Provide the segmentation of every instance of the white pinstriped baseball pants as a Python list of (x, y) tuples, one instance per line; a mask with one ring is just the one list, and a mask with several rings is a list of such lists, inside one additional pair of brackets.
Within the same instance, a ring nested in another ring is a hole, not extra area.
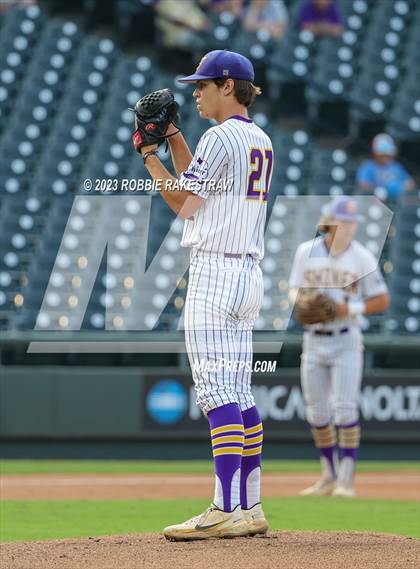
[[(199, 406), (205, 414), (215, 408), (231, 403), (238, 403), (242, 411), (255, 405), (251, 389), (251, 371), (246, 365), (239, 370), (240, 361), (252, 365), (252, 330), (263, 300), (263, 284), (262, 273), (258, 262), (249, 255), (238, 258), (227, 258), (222, 254), (217, 254), (192, 251), (189, 273), (189, 281), (185, 307), (185, 329), (186, 345)], [(232, 362), (236, 369), (219, 365), (223, 361)], [(197, 369), (197, 362), (204, 362), (206, 369)]]
[(324, 336), (316, 335), (310, 332), (305, 332), (303, 340), (303, 350), (301, 358), (301, 384), (306, 406), (308, 423), (317, 426), (325, 425), (333, 419), (336, 425), (345, 425), (358, 420), (359, 415), (358, 404), (362, 377), (363, 363), (363, 352), (362, 335), (359, 329), (353, 326), (349, 328), (349, 332), (345, 334), (337, 334), (333, 336)]

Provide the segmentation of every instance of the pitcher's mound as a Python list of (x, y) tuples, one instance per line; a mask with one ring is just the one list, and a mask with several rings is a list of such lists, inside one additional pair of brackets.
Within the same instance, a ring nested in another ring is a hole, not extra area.
[(245, 569), (418, 569), (420, 565), (420, 541), (412, 538), (384, 534), (357, 532), (301, 532), (282, 531), (268, 533), (266, 537), (243, 538), (187, 542), (169, 542), (159, 534), (149, 534), (28, 542), (5, 543), (1, 545), (1, 566), (5, 569), (206, 569), (239, 567)]

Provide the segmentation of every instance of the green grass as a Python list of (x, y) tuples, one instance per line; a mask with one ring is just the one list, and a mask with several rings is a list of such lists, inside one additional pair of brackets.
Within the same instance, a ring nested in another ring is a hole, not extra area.
[[(161, 531), (165, 525), (179, 522), (198, 513), (208, 505), (208, 500), (129, 500), (86, 501), (82, 500), (60, 501), (11, 501), (0, 502), (0, 541), (39, 540), (72, 537), (107, 535)], [(301, 530), (352, 530), (381, 532), (420, 537), (419, 518), (419, 502), (379, 500), (354, 500), (350, 501), (318, 498), (294, 498), (274, 498), (265, 500), (265, 510), (272, 529)]]
[[(208, 500), (117, 500), (95, 501), (86, 500), (32, 501), (11, 500), (0, 502), (0, 541), (11, 541), (46, 539), (159, 531), (166, 525), (177, 522), (196, 514), (208, 505)], [(366, 500), (341, 501), (332, 499), (294, 498), (272, 498), (264, 501), (265, 507), (272, 529), (307, 530), (352, 530), (385, 532), (420, 537), (420, 503), (412, 501)], [(0, 464), (0, 474), (80, 473), (212, 473), (212, 461), (85, 461), (59, 460), (55, 461), (3, 460)], [(296, 461), (268, 460), (264, 462), (264, 472), (311, 472), (320, 470), (318, 461)], [(420, 462), (393, 462), (361, 461), (358, 465), (358, 472), (405, 470), (419, 473)]]
[[(144, 461), (68, 460), (0, 460), (0, 474), (26, 474), (49, 473), (158, 473), (166, 474), (171, 473), (211, 473), (213, 468), (212, 462), (209, 457), (209, 461)], [(318, 461), (292, 460), (265, 460), (264, 465), (264, 472), (315, 472), (319, 470), (319, 465)], [(371, 472), (408, 470), (420, 473), (420, 462), (412, 461), (359, 461), (358, 466), (358, 472)]]

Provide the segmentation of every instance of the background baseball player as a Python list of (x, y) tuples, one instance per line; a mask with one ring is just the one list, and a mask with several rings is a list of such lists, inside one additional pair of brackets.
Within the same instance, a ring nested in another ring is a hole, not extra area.
[[(273, 152), (270, 138), (248, 117), (247, 109), (261, 90), (253, 85), (254, 71), (251, 62), (240, 54), (223, 50), (215, 50), (203, 57), (195, 73), (181, 80), (195, 85), (194, 95), (200, 117), (218, 122), (202, 136), (193, 158), (182, 135), (173, 123), (167, 130), (173, 162), (179, 181), (172, 177), (156, 156), (156, 145), (145, 144), (155, 126), (142, 128), (142, 122), (137, 115), (139, 129), (133, 138), (135, 146), (142, 154), (152, 178), (180, 184), (177, 188), (162, 191), (161, 195), (172, 209), (186, 220), (181, 245), (192, 249), (185, 313), (186, 343), (197, 394), (197, 403), (209, 419), (216, 476), (214, 502), (204, 513), (181, 524), (165, 528), (164, 533), (168, 539), (205, 539), (211, 537), (232, 537), (266, 532), (268, 527), (260, 502), (260, 476), (262, 441), (262, 424), (250, 388), (251, 372), (243, 367), (239, 369), (218, 367), (222, 359), (232, 362), (252, 362), (252, 330), (261, 306), (263, 295), (262, 273), (259, 264), (264, 252), (263, 242), (267, 200), (273, 164)], [(210, 365), (200, 371), (194, 364), (202, 360)], [(220, 192), (209, 181), (222, 182)]]
[[(289, 282), (291, 298), (296, 299), (295, 309), (297, 318), (305, 327), (301, 360), (301, 381), (308, 417), (316, 447), (320, 450), (322, 478), (312, 486), (302, 491), (301, 495), (331, 495), (346, 497), (354, 497), (353, 480), (360, 438), (358, 403), (363, 367), (363, 350), (360, 317), (364, 314), (371, 314), (386, 310), (389, 304), (388, 292), (375, 258), (362, 244), (353, 239), (359, 222), (363, 219), (357, 212), (356, 201), (348, 197), (338, 197), (325, 206), (319, 228), (325, 235), (301, 244), (296, 251)], [(337, 441), (336, 426), (338, 434), (338, 472), (336, 457)]]

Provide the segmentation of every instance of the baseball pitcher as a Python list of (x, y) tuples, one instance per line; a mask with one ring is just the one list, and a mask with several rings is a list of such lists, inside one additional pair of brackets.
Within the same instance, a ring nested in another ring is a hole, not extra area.
[[(183, 523), (165, 528), (164, 535), (171, 540), (186, 540), (253, 535), (266, 532), (268, 527), (260, 502), (260, 476), (263, 433), (261, 419), (252, 396), (250, 366), (241, 364), (252, 362), (252, 330), (263, 300), (263, 280), (259, 263), (264, 253), (263, 243), (267, 201), (273, 164), (273, 151), (270, 139), (249, 117), (247, 110), (261, 90), (253, 84), (254, 74), (252, 63), (242, 55), (225, 50), (217, 50), (204, 55), (195, 73), (180, 81), (195, 84), (194, 96), (199, 117), (215, 120), (217, 124), (203, 134), (193, 157), (178, 127), (177, 107), (170, 92), (165, 90), (148, 95), (136, 104), (136, 131), (133, 137), (134, 146), (142, 155), (150, 175), (161, 182), (161, 196), (173, 210), (185, 220), (181, 245), (190, 248), (191, 254), (188, 289), (185, 307), (185, 326), (186, 344), (197, 395), (197, 402), (209, 421), (215, 472), (215, 491), (213, 504), (202, 514)], [(156, 155), (157, 145), (168, 139), (177, 178), (172, 177)]]

